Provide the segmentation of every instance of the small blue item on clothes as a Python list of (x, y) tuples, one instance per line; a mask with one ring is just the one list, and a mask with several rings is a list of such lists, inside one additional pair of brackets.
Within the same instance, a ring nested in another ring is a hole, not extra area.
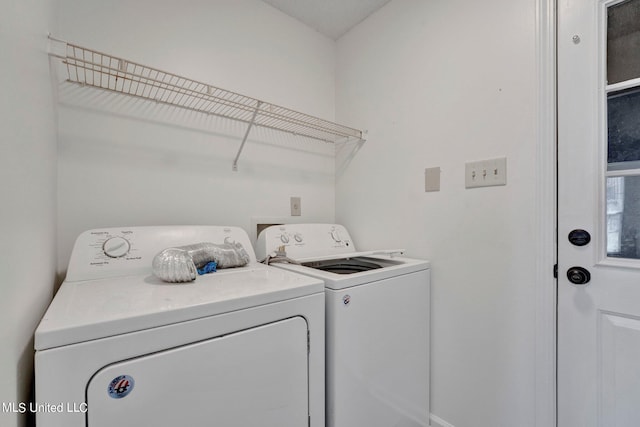
[(202, 268), (198, 268), (197, 271), (199, 275), (209, 274), (207, 273), (215, 272), (217, 268), (217, 263), (213, 261), (206, 263)]

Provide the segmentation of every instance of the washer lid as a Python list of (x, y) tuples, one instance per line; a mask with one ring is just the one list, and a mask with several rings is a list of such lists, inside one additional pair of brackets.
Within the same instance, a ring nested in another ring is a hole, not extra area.
[[(429, 261), (396, 256), (397, 250), (381, 251), (358, 252), (345, 256), (336, 257), (335, 255), (310, 258), (296, 259), (301, 265), (281, 263), (275, 263), (272, 265), (291, 271), (311, 276), (323, 280), (327, 288), (336, 290), (343, 289), (418, 271), (430, 269)], [(347, 274), (339, 269), (323, 268), (327, 266), (345, 266), (356, 265), (355, 270), (358, 263), (362, 267), (359, 271), (352, 271)], [(380, 255), (384, 252), (388, 255)]]
[(35, 349), (40, 350), (72, 344), (210, 316), (286, 300), (311, 294), (323, 292), (324, 286), (321, 280), (258, 264), (253, 263), (246, 267), (223, 270), (198, 277), (195, 282), (183, 284), (171, 284), (163, 282), (151, 274), (73, 282), (64, 282), (49, 307), (35, 333)]

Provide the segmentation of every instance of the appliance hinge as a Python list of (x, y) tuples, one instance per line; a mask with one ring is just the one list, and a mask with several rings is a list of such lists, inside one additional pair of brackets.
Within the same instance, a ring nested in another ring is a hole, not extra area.
[(558, 264), (555, 264), (553, 268), (553, 277), (557, 279), (558, 277)]

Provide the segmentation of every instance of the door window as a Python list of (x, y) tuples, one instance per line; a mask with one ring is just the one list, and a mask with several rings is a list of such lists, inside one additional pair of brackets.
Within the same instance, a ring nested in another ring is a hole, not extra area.
[(640, 259), (640, 0), (628, 0), (610, 5), (607, 10), (607, 52), (606, 56), (607, 84), (606, 88), (607, 146), (606, 213), (606, 249), (608, 257)]

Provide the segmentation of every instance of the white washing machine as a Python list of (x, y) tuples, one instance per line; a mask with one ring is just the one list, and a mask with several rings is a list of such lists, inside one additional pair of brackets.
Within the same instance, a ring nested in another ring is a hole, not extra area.
[(326, 288), (326, 393), (327, 427), (423, 427), (429, 425), (429, 380), (430, 264), (426, 261), (401, 257), (398, 250), (357, 252), (346, 228), (336, 224), (293, 224), (270, 227), (262, 231), (257, 240), (256, 252), (260, 261), (284, 246), (286, 257), (298, 261), (300, 265), (277, 262), (270, 265), (323, 280)]
[[(186, 226), (182, 227), (136, 227), (99, 229), (85, 232), (76, 240), (66, 278), (35, 332), (36, 401), (33, 405), (38, 427), (140, 427), (209, 426), (232, 427), (324, 427), (324, 287), (320, 280), (257, 263), (247, 233), (236, 227)], [(152, 258), (165, 248), (202, 242), (222, 243), (226, 241), (242, 243), (252, 261), (246, 266), (226, 269), (200, 276), (192, 283), (175, 284), (163, 282), (151, 274)]]

